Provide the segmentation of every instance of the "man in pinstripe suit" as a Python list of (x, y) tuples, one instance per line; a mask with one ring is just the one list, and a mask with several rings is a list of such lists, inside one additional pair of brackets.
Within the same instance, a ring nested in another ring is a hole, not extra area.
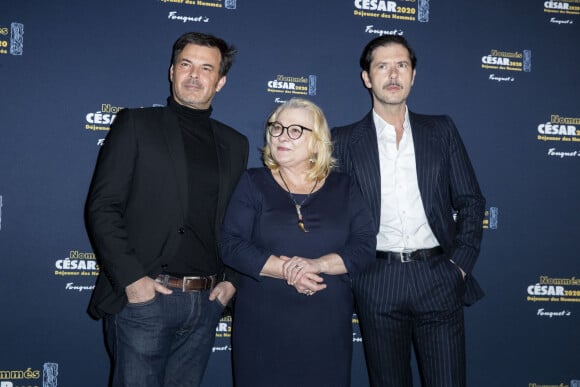
[(368, 42), (361, 56), (362, 78), (373, 98), (373, 109), (359, 122), (332, 130), (336, 156), (342, 169), (355, 178), (373, 214), (377, 233), (377, 259), (371, 269), (353, 278), (353, 290), (356, 298), (371, 386), (412, 387), (411, 346), (415, 351), (423, 387), (465, 387), (465, 343), (463, 306), (471, 304), (484, 295), (471, 273), (479, 252), (485, 203), (464, 145), (454, 124), (448, 116), (431, 116), (416, 114), (408, 110), (406, 102), (415, 78), (416, 56), (404, 37), (385, 35)]

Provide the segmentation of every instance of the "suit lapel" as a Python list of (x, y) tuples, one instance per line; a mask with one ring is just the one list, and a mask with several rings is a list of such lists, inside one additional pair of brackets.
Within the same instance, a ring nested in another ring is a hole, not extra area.
[[(224, 203), (225, 198), (224, 192), (224, 188), (226, 183), (229, 178), (231, 172), (230, 169), (230, 164), (228, 158), (227, 146), (222, 135), (222, 133), (217, 126), (216, 121), (211, 120), (212, 131), (213, 131), (217, 157), (218, 163), (219, 178), (218, 195), (218, 199), (217, 208), (224, 208), (226, 203)], [(216, 212), (216, 217), (219, 216)]]
[(373, 120), (372, 111), (353, 128), (353, 133), (350, 139), (351, 152), (353, 163), (352, 167), (364, 197), (371, 207), (371, 211), (374, 216), (376, 229), (378, 230), (380, 219), (380, 208), (381, 204), (380, 195), (380, 166), (376, 131)]
[(427, 122), (423, 120), (417, 115), (410, 112), (410, 120), (413, 136), (414, 149), (415, 155), (418, 184), (426, 215), (431, 223), (431, 217), (433, 202), (433, 189), (439, 168), (436, 155), (438, 151), (438, 140), (434, 137), (435, 135), (431, 125)]
[(165, 139), (174, 168), (176, 183), (179, 192), (180, 204), (184, 217), (187, 212), (188, 194), (188, 175), (186, 158), (183, 140), (177, 117), (167, 108), (165, 108), (163, 118), (163, 129)]

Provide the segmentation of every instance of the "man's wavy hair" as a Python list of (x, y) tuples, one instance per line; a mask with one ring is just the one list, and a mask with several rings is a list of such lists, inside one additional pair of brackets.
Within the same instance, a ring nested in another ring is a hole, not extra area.
[(227, 75), (232, 65), (234, 57), (237, 52), (235, 47), (227, 44), (223, 39), (207, 34), (196, 32), (188, 32), (179, 37), (173, 45), (172, 59), (172, 63), (174, 66), (179, 55), (188, 44), (193, 44), (208, 47), (214, 47), (220, 50), (221, 56), (220, 67), (219, 72), (220, 78)]
[(359, 60), (359, 63), (362, 70), (368, 72), (370, 71), (370, 65), (373, 59), (374, 52), (378, 47), (387, 46), (391, 44), (399, 44), (406, 48), (409, 54), (409, 58), (411, 63), (411, 67), (414, 71), (417, 65), (417, 58), (414, 51), (407, 41), (403, 36), (395, 35), (383, 35), (373, 39), (365, 46)]

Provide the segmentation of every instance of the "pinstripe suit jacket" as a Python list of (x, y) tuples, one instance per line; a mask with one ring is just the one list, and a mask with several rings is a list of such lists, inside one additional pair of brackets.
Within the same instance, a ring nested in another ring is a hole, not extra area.
[[(485, 210), (485, 200), (481, 193), (475, 174), (463, 143), (456, 127), (450, 117), (422, 115), (409, 112), (415, 150), (418, 183), (426, 215), (430, 226), (441, 246), (449, 257), (467, 273), (464, 301), (468, 306), (483, 296), (483, 292), (471, 274), (478, 255), (482, 236), (482, 222)], [(370, 209), (378, 232), (380, 219), (381, 191), (379, 159), (376, 131), (371, 110), (360, 122), (333, 129), (334, 155), (339, 160), (339, 168), (355, 178)]]

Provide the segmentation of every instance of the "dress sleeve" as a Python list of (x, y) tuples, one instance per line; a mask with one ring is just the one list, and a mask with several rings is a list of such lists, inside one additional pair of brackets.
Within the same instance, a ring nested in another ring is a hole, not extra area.
[(349, 274), (353, 274), (362, 271), (373, 263), (376, 258), (376, 234), (373, 220), (367, 205), (362, 196), (358, 188), (351, 179), (348, 200), (349, 205), (350, 227), (348, 239), (342, 249), (336, 252), (341, 256)]
[(231, 198), (222, 224), (220, 246), (221, 253), (224, 263), (237, 271), (257, 280), (261, 280), (260, 273), (271, 253), (257, 245), (253, 240), (254, 225), (259, 216), (261, 209), (261, 200), (262, 194), (253, 182), (249, 173), (245, 172), (241, 177)]

